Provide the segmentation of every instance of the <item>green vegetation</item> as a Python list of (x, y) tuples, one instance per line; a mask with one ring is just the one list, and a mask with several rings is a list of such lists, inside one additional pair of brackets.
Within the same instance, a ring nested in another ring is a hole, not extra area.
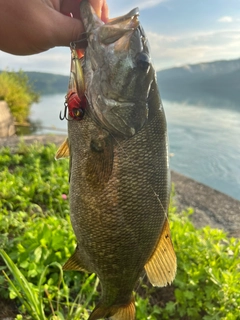
[[(69, 217), (69, 206), (66, 197), (68, 193), (68, 161), (55, 162), (54, 157), (56, 149), (55, 145), (42, 146), (38, 145), (27, 147), (22, 143), (14, 154), (7, 148), (0, 150), (0, 250), (0, 271), (0, 297), (18, 299), (19, 313), (16, 319), (51, 320), (64, 320), (87, 319), (89, 312), (97, 302), (99, 297), (98, 281), (94, 275), (90, 275), (79, 272), (62, 272), (61, 266), (73, 252), (76, 244)], [(177, 213), (177, 209), (171, 204), (170, 213), (172, 236), (178, 259), (178, 271), (176, 279), (172, 287), (168, 288), (158, 289), (148, 285), (146, 279), (142, 280), (136, 294), (137, 320), (175, 319), (234, 320), (240, 320), (240, 239), (228, 238), (224, 232), (206, 227), (197, 231), (189, 220), (189, 216), (193, 211)], [(168, 292), (168, 298), (163, 296)]]
[(30, 108), (31, 104), (39, 101), (39, 95), (33, 90), (31, 84), (30, 86), (29, 80), (27, 76), (24, 72), (20, 71), (16, 73), (17, 72), (10, 72), (4, 71), (0, 73), (0, 100), (4, 100), (7, 102), (11, 112), (15, 120), (20, 123), (26, 122), (30, 112)]

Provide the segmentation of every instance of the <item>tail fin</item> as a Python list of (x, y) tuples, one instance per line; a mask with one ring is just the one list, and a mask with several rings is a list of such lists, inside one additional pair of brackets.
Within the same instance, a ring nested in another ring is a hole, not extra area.
[(96, 307), (91, 314), (88, 320), (95, 320), (105, 318), (109, 318), (109, 316), (111, 320), (135, 320), (135, 307), (134, 300), (132, 297), (132, 299), (128, 304), (124, 305), (114, 305), (110, 307), (106, 307), (102, 304), (97, 305)]
[(111, 318), (111, 320), (135, 320), (135, 307), (134, 300), (133, 300), (127, 305), (119, 307), (117, 311)]

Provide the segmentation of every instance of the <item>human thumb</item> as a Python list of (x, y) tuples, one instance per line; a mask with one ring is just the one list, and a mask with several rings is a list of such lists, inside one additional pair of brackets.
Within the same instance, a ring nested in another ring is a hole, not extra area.
[(66, 16), (60, 13), (58, 13), (57, 17), (54, 22), (52, 32), (53, 46), (69, 46), (71, 42), (76, 41), (81, 39), (84, 32), (84, 28), (83, 24), (80, 20)]

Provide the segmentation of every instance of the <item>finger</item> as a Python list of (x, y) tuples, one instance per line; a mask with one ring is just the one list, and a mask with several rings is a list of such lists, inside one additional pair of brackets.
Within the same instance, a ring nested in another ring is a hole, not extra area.
[(101, 18), (102, 9), (103, 1), (104, 0), (89, 0), (89, 2), (93, 8), (97, 15), (97, 16)]
[(108, 21), (109, 17), (109, 11), (107, 3), (104, 1), (103, 3), (101, 17), (102, 21), (106, 23)]
[(99, 18), (102, 19), (102, 18), (107, 19), (108, 15), (108, 8), (106, 2), (106, 0), (89, 0), (89, 2), (93, 8)]
[(72, 1), (67, 0), (63, 0), (61, 4), (61, 6), (60, 11), (66, 15), (69, 15), (69, 13), (72, 13), (74, 18), (79, 19), (80, 19), (80, 1), (78, 0), (70, 0)]
[(57, 19), (54, 24), (53, 31), (54, 39), (53, 39), (55, 47), (56, 46), (69, 46), (71, 42), (75, 41), (80, 40), (84, 31), (84, 29), (83, 25), (81, 21), (77, 19), (65, 16), (61, 14), (57, 15)]
[[(65, 14), (65, 15), (69, 15), (69, 13), (72, 13), (74, 18), (80, 19), (80, 4), (81, 0), (73, 0), (71, 1), (67, 0), (63, 0), (61, 4), (61, 12)], [(89, 2), (98, 16), (105, 22), (108, 20), (108, 7), (106, 1), (107, 0), (89, 0)]]

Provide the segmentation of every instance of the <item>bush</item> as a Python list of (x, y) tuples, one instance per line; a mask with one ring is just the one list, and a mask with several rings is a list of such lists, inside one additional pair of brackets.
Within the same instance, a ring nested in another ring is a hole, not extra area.
[[(88, 319), (88, 307), (92, 308), (96, 302), (98, 294), (96, 288), (98, 283), (94, 276), (78, 272), (65, 272), (63, 277), (59, 268), (73, 252), (76, 242), (69, 219), (69, 206), (66, 197), (68, 186), (68, 161), (55, 162), (54, 157), (56, 146), (50, 145), (45, 147), (37, 145), (28, 148), (22, 144), (16, 154), (11, 154), (9, 148), (2, 149), (0, 153), (0, 247), (6, 251), (14, 263), (12, 269), (16, 278), (11, 286), (4, 276), (0, 274), (0, 297), (19, 299), (24, 319), (38, 319), (42, 320), (51, 319)], [(188, 320), (192, 319), (215, 320), (240, 320), (240, 243), (239, 239), (230, 238), (222, 231), (206, 227), (197, 231), (189, 220), (192, 210), (186, 212), (178, 213), (176, 207), (170, 206), (170, 216), (172, 237), (178, 260), (178, 270), (173, 286), (160, 289), (149, 286), (146, 281), (142, 282), (136, 295), (137, 320), (180, 319)], [(27, 285), (34, 298), (35, 294), (40, 305), (33, 313), (29, 308), (28, 300)], [(7, 267), (0, 260), (0, 269), (4, 270), (10, 281), (12, 277)], [(44, 316), (37, 318), (35, 315), (42, 307), (44, 311)], [(17, 276), (16, 265), (22, 274)], [(161, 299), (170, 291), (169, 297)], [(21, 285), (21, 281), (26, 278), (26, 283)]]
[(33, 90), (30, 84), (27, 76), (24, 72), (20, 71), (16, 73), (14, 72), (9, 72), (5, 71), (0, 74), (0, 100), (4, 100), (6, 101), (15, 120), (20, 123), (27, 121), (30, 111), (31, 104), (39, 101), (39, 95), (35, 92)]

